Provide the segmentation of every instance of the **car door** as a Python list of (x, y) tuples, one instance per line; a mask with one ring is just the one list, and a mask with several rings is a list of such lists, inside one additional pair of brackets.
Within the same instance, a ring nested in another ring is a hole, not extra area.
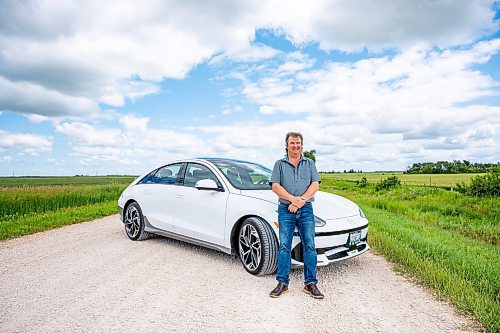
[(156, 228), (167, 231), (174, 231), (174, 201), (176, 189), (179, 187), (177, 180), (182, 163), (177, 163), (162, 167), (147, 177), (142, 185), (140, 196), (141, 196), (140, 206), (151, 225)]
[(229, 195), (228, 191), (206, 190), (200, 190), (195, 187), (196, 182), (202, 179), (213, 179), (222, 188), (221, 183), (214, 173), (206, 166), (198, 163), (188, 163), (183, 176), (182, 186), (178, 186), (174, 201), (175, 208), (174, 215), (174, 228), (175, 232), (198, 240), (216, 244), (224, 244), (225, 221), (227, 200)]

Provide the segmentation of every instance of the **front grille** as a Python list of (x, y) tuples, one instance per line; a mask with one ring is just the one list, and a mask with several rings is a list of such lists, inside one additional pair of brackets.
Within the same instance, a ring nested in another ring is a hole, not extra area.
[[(344, 234), (348, 234), (352, 232), (362, 230), (368, 227), (368, 224), (364, 225), (363, 226), (350, 229), (336, 231), (324, 232), (317, 232), (315, 233), (315, 237), (328, 236), (339, 235)], [(298, 231), (294, 231), (294, 236), (299, 236), (299, 232)]]
[[(341, 259), (339, 258), (347, 257), (349, 251), (357, 250), (359, 252), (363, 251), (367, 246), (365, 242), (360, 244), (351, 246), (347, 249), (333, 254), (326, 257), (330, 260)], [(291, 257), (296, 261), (303, 262), (303, 253), (301, 243), (299, 243), (292, 249), (291, 253)], [(339, 245), (341, 246), (329, 247), (331, 248), (316, 249), (317, 255), (323, 254), (327, 251), (337, 248), (342, 247), (346, 247), (346, 245)], [(366, 242), (366, 238), (360, 241)]]
[(348, 252), (355, 250), (356, 250), (359, 252), (363, 251), (366, 247), (367, 246), (366, 243), (365, 243), (350, 247), (349, 248), (348, 250), (341, 251), (328, 256), (326, 257), (330, 260), (334, 260), (343, 258), (348, 256)]

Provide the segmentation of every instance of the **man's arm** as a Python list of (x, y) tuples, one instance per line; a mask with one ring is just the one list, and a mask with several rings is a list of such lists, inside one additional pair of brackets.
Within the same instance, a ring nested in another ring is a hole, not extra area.
[(299, 208), (301, 208), (305, 203), (305, 201), (300, 197), (298, 197), (294, 196), (287, 192), (285, 188), (278, 183), (272, 183), (272, 191), (279, 197), (288, 201), (293, 205)]
[(305, 193), (304, 194), (303, 193), (301, 197), (304, 201), (304, 202), (308, 200), (314, 196), (319, 189), (319, 182), (317, 181), (313, 181), (309, 186)]
[(300, 197), (299, 197), (301, 201), (299, 206), (293, 202), (289, 205), (288, 210), (293, 213), (296, 213), (298, 209), (302, 207), (307, 201), (308, 200), (313, 197), (318, 190), (319, 188), (319, 181), (315, 181), (310, 184), (310, 185), (304, 194)]

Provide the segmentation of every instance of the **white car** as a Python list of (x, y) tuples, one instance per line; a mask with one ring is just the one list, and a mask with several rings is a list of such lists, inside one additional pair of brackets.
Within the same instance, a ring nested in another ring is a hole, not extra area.
[[(137, 178), (124, 190), (119, 199), (120, 217), (125, 226), (125, 232), (131, 240), (144, 240), (151, 234), (157, 234), (233, 254), (238, 254), (247, 272), (257, 275), (271, 274), (276, 271), (279, 232), (278, 231), (277, 196), (272, 192), (269, 183), (271, 170), (259, 164), (231, 159), (206, 158), (173, 161)], [(322, 266), (361, 254), (369, 250), (367, 241), (368, 231), (368, 221), (359, 207), (345, 198), (333, 194), (317, 191), (313, 205), (316, 221), (316, 232), (315, 241), (317, 252), (317, 265)], [(292, 244), (292, 267), (303, 265), (300, 237), (296, 231)]]

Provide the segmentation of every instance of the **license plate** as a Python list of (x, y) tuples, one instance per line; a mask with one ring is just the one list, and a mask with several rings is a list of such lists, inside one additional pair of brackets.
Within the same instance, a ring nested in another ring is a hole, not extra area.
[(350, 233), (349, 236), (349, 245), (354, 245), (358, 244), (361, 240), (361, 230), (357, 231), (355, 231)]

